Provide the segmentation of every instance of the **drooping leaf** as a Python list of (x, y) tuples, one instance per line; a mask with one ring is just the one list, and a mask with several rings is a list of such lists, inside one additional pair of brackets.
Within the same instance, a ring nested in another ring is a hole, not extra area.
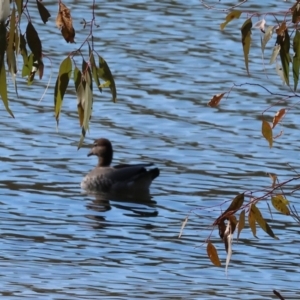
[(220, 24), (221, 31), (222, 30), (223, 30), (229, 22), (233, 20), (234, 19), (239, 19), (239, 18), (242, 13), (242, 11), (234, 10), (232, 11), (226, 16), (225, 21), (225, 22)]
[(224, 238), (226, 227), (224, 219), (225, 218), (221, 219), (220, 219), (218, 223), (217, 223), (219, 231), (219, 235), (222, 240), (224, 239)]
[(79, 71), (78, 67), (75, 67), (73, 75), (73, 76), (75, 87), (76, 92), (78, 88), (80, 83), (81, 83), (82, 74), (80, 70)]
[(40, 61), (39, 65), (38, 63), (39, 78), (40, 79), (42, 79), (44, 71), (44, 65), (42, 61)]
[(226, 209), (222, 215), (228, 214), (227, 213), (232, 211), (233, 213), (239, 209), (240, 209), (243, 204), (244, 200), (244, 193), (240, 194), (238, 194), (233, 200), (228, 208)]
[(22, 70), (22, 77), (29, 76), (33, 65), (33, 55), (32, 53), (27, 57), (26, 58), (26, 63), (24, 62)]
[(292, 13), (292, 21), (295, 25), (296, 24), (300, 22), (300, 3), (298, 0), (290, 9), (290, 10)]
[(252, 204), (251, 207), (251, 211), (253, 214), (255, 220), (264, 231), (270, 236), (276, 239), (278, 239), (275, 235), (272, 230), (268, 224), (262, 216), (261, 212), (260, 211), (255, 205), (256, 204)]
[(252, 22), (251, 18), (247, 20), (246, 20), (243, 25), (241, 29), (242, 37), (242, 41), (244, 56), (246, 69), (249, 76), (249, 69), (248, 65), (249, 61), (249, 54), (251, 42), (251, 34)]
[[(84, 121), (86, 102), (87, 98), (85, 97), (89, 96), (86, 91), (87, 86), (90, 86), (89, 87), (92, 92), (92, 76), (89, 65), (83, 58), (82, 65), (82, 72), (76, 67), (74, 71), (74, 79), (76, 91), (77, 99), (77, 106), (80, 125), (81, 127), (84, 125)], [(82, 142), (85, 135), (85, 131), (88, 129), (86, 127), (84, 130), (84, 136), (82, 136)], [(89, 119), (90, 117), (91, 119), (91, 113), (90, 115)], [(80, 144), (79, 148), (82, 145)], [(93, 101), (93, 99), (90, 100)]]
[(275, 115), (273, 119), (273, 124), (272, 129), (277, 125), (285, 114), (286, 113), (286, 109), (283, 108), (279, 110)]
[(219, 106), (218, 105), (219, 103), (223, 97), (226, 93), (220, 93), (222, 94), (217, 94), (212, 97), (208, 103), (208, 106), (213, 107)]
[(300, 33), (297, 29), (293, 40), (293, 48), (294, 52), (293, 61), (293, 71), (294, 87), (294, 91), (296, 91), (299, 80), (299, 76), (300, 60)]
[(284, 32), (284, 36), (281, 41), (280, 55), (283, 71), (284, 76), (286, 84), (289, 86), (289, 69), (290, 61), (291, 61), (289, 52), (290, 48), (290, 37), (288, 33), (288, 32), (287, 28)]
[(282, 195), (275, 195), (277, 196), (273, 196), (271, 199), (272, 204), (275, 209), (285, 215), (290, 215), (290, 211), (288, 207), (287, 206), (289, 203), (287, 199)]
[(73, 27), (71, 13), (70, 15), (70, 10), (68, 9), (66, 5), (65, 5), (61, 2), (59, 2), (59, 9), (58, 14), (56, 19), (56, 23), (57, 27), (61, 30), (62, 35), (68, 44), (69, 43), (74, 43), (75, 31)]
[(273, 134), (271, 126), (268, 122), (263, 119), (262, 122), (262, 134), (264, 137), (269, 143), (269, 147), (272, 148), (273, 142)]
[(219, 267), (221, 266), (221, 263), (216, 249), (214, 245), (209, 241), (208, 240), (207, 247), (207, 254), (212, 263), (216, 266)]
[(274, 46), (270, 60), (270, 64), (273, 64), (276, 59), (276, 57), (277, 57), (279, 53), (281, 48), (280, 44), (278, 44)]
[(182, 224), (178, 238), (181, 238), (183, 231), (188, 221), (188, 216), (187, 216), (182, 223)]
[(284, 36), (285, 32), (287, 29), (286, 21), (283, 21), (280, 25), (276, 30), (276, 34), (280, 36)]
[(100, 92), (102, 92), (102, 88), (100, 86), (100, 81), (98, 75), (97, 68), (95, 60), (93, 53), (90, 48), (89, 46), (89, 50), (90, 54), (89, 55), (90, 59), (90, 63), (92, 71), (93, 78)]
[(24, 35), (20, 34), (20, 42), (19, 46), (20, 48), (20, 52), (23, 58), (23, 63), (26, 64), (27, 64), (28, 60), (28, 56), (26, 46), (26, 41), (24, 37)]
[(261, 45), (262, 53), (264, 53), (264, 52), (266, 45), (271, 38), (273, 33), (274, 26), (268, 26), (266, 30), (265, 29), (265, 33), (264, 36), (261, 41)]
[[(232, 254), (232, 248), (233, 234), (234, 230), (232, 227), (233, 224), (235, 227), (234, 221), (233, 223), (230, 219), (227, 224), (223, 240), (224, 241), (225, 249), (227, 253), (225, 269), (226, 276), (227, 275), (227, 271)], [(235, 220), (236, 222), (236, 219)]]
[(257, 238), (256, 233), (256, 224), (254, 214), (251, 208), (253, 204), (252, 204), (249, 210), (248, 219), (249, 226), (253, 234), (253, 236)]
[(85, 94), (85, 90), (83, 86), (83, 83), (80, 82), (78, 87), (76, 91), (77, 99), (77, 106), (79, 119), (79, 123), (82, 128), (84, 117), (84, 112)]
[(7, 90), (7, 82), (6, 77), (5, 64), (3, 63), (1, 67), (0, 74), (0, 95), (3, 103), (8, 113), (14, 118), (14, 116), (12, 112), (9, 107), (9, 104)]
[[(106, 62), (102, 57), (98, 55), (99, 61), (98, 76), (105, 81), (109, 83), (109, 86), (112, 94), (112, 98), (113, 102), (116, 102), (117, 100), (117, 92), (115, 82), (112, 74), (107, 63)], [(101, 85), (102, 87), (104, 86), (102, 85)]]
[(44, 24), (46, 24), (46, 23), (51, 16), (51, 15), (47, 9), (43, 4), (43, 3), (38, 0), (36, 0), (37, 5), (40, 16)]
[(7, 38), (6, 27), (4, 23), (5, 22), (1, 23), (0, 24), (0, 70), (2, 69), (2, 65), (4, 62), (5, 50), (6, 52), (7, 46)]
[(20, 52), (20, 35), (21, 35), (18, 30), (17, 27), (14, 35), (14, 42), (15, 52), (17, 56)]
[(59, 120), (59, 116), (62, 105), (64, 95), (68, 86), (69, 80), (71, 76), (72, 68), (72, 62), (69, 56), (63, 60), (61, 64), (59, 69), (59, 73), (57, 78), (55, 88), (54, 99), (55, 117), (58, 125)]
[(242, 230), (245, 226), (245, 210), (242, 210), (239, 217), (238, 226), (237, 241), (238, 241), (240, 234)]
[(85, 98), (84, 105), (84, 115), (82, 127), (82, 132), (78, 147), (78, 149), (81, 147), (87, 131), (89, 127), (89, 122), (91, 115), (92, 112), (93, 96), (90, 83), (92, 80), (88, 71), (85, 73), (86, 79), (86, 84), (84, 92), (84, 100)]
[(34, 60), (40, 61), (42, 58), (42, 45), (39, 37), (37, 32), (31, 22), (28, 22), (28, 24), (26, 30), (26, 38), (28, 45), (34, 56)]
[(7, 63), (10, 74), (11, 73), (16, 93), (17, 95), (17, 85), (15, 76), (17, 72), (17, 67), (15, 53), (14, 48), (15, 34), (16, 25), (15, 23), (16, 19), (15, 12), (15, 8), (14, 5), (11, 14), (10, 23), (9, 40), (7, 48)]

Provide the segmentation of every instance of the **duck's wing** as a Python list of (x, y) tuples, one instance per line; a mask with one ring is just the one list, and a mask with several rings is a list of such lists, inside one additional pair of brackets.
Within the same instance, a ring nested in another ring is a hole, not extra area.
[(125, 181), (126, 182), (134, 180), (138, 177), (145, 175), (149, 172), (146, 168), (151, 166), (154, 164), (119, 164), (121, 165), (117, 165), (110, 169), (112, 170), (109, 176), (110, 177), (112, 181), (119, 182)]
[(128, 167), (144, 167), (144, 168), (148, 167), (153, 166), (153, 163), (150, 163), (146, 164), (122, 164), (116, 165), (112, 168), (117, 169)]
[(160, 172), (158, 168), (152, 168), (148, 170), (145, 168), (153, 165), (151, 164), (139, 164), (135, 165), (123, 165), (112, 168), (113, 172), (109, 176), (112, 182), (114, 187), (122, 188), (126, 188), (140, 190), (148, 190), (153, 180), (158, 177)]

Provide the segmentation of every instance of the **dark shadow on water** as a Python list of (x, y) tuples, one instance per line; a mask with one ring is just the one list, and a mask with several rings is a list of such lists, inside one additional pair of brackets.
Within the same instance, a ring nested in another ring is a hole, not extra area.
[[(120, 193), (122, 194), (114, 193), (85, 193), (91, 200), (86, 206), (88, 210), (91, 210), (98, 213), (104, 213), (112, 209), (112, 207), (119, 209), (124, 211), (124, 215), (131, 217), (145, 217), (145, 218), (158, 216), (158, 212), (155, 207), (156, 207), (156, 203), (153, 199), (149, 192), (145, 192), (141, 193)], [(97, 222), (97, 225), (93, 228), (103, 228), (111, 225), (106, 222), (105, 216), (96, 214), (98, 215), (86, 215), (86, 217), (93, 220)]]

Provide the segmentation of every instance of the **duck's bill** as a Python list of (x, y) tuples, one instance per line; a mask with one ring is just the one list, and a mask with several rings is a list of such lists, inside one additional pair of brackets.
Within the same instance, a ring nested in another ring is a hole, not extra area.
[(87, 155), (88, 157), (94, 155), (94, 154), (91, 150)]

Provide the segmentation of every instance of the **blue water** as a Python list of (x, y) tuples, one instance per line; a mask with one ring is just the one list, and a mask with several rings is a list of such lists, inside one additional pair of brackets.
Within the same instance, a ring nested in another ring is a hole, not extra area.
[[(15, 94), (10, 78), (10, 106), (16, 118), (10, 118), (2, 105), (1, 115), (0, 214), (1, 251), (0, 258), (0, 293), (8, 299), (273, 299), (272, 289), (278, 289), (286, 299), (297, 299), (299, 294), (298, 279), (300, 261), (298, 253), (299, 224), (273, 210), (273, 221), (265, 202), (258, 206), (280, 240), (274, 240), (258, 229), (258, 239), (253, 237), (248, 226), (243, 230), (238, 245), (235, 240), (227, 278), (225, 272), (226, 252), (216, 230), (210, 238), (218, 251), (223, 266), (215, 268), (208, 259), (204, 242), (211, 233), (210, 226), (221, 213), (220, 205), (246, 190), (260, 190), (271, 186), (267, 172), (276, 173), (282, 182), (296, 175), (287, 163), (298, 171), (299, 152), (298, 147), (299, 134), (297, 98), (286, 100), (279, 96), (268, 94), (262, 87), (246, 85), (234, 88), (228, 97), (223, 99), (217, 108), (208, 108), (207, 103), (214, 94), (228, 91), (234, 83), (259, 83), (267, 87), (274, 93), (288, 93), (275, 71), (275, 66), (268, 65), (274, 41), (270, 42), (265, 52), (265, 76), (261, 56), (259, 31), (253, 29), (250, 56), (250, 78), (246, 74), (240, 38), (240, 27), (245, 19), (245, 15), (229, 24), (222, 33), (219, 28), (226, 14), (205, 9), (199, 1), (180, 2), (174, 1), (129, 1), (124, 2), (110, 1), (97, 4), (96, 17), (100, 27), (94, 29), (95, 48), (107, 61), (114, 75), (118, 91), (118, 103), (112, 103), (109, 88), (101, 94), (95, 90), (93, 116), (83, 149), (76, 151), (81, 132), (77, 114), (77, 102), (72, 81), (65, 96), (57, 132), (53, 106), (53, 92), (59, 64), (69, 53), (79, 47), (90, 31), (80, 25), (81, 18), (91, 19), (91, 2), (65, 2), (70, 7), (76, 33), (76, 44), (66, 44), (55, 25), (57, 5), (43, 0), (52, 16), (46, 26), (40, 20), (33, 2), (28, 6), (43, 44), (43, 48), (45, 67), (44, 79), (28, 87), (24, 78), (18, 77), (19, 99)], [(151, 187), (151, 201), (141, 202), (116, 201), (88, 195), (80, 189), (80, 180), (97, 162), (86, 155), (93, 140), (100, 137), (110, 138), (115, 148), (114, 163), (154, 162), (162, 171)], [(293, 107), (282, 122), (275, 130), (276, 134), (283, 130), (284, 134), (276, 140), (271, 150), (261, 134), (261, 113), (271, 106), (265, 114), (269, 122), (280, 107)], [(291, 3), (254, 1), (244, 8), (252, 12), (288, 9)], [(284, 190), (290, 202), (297, 206), (298, 193), (289, 194), (300, 182), (293, 182)], [(189, 212), (197, 207), (184, 230), (182, 238), (178, 239), (181, 223)], [(50, 87), (43, 100), (39, 102), (51, 75)], [(277, 23), (268, 15), (268, 25)], [(214, 2), (223, 9), (227, 3)], [(222, 205), (223, 212), (229, 203)]]

